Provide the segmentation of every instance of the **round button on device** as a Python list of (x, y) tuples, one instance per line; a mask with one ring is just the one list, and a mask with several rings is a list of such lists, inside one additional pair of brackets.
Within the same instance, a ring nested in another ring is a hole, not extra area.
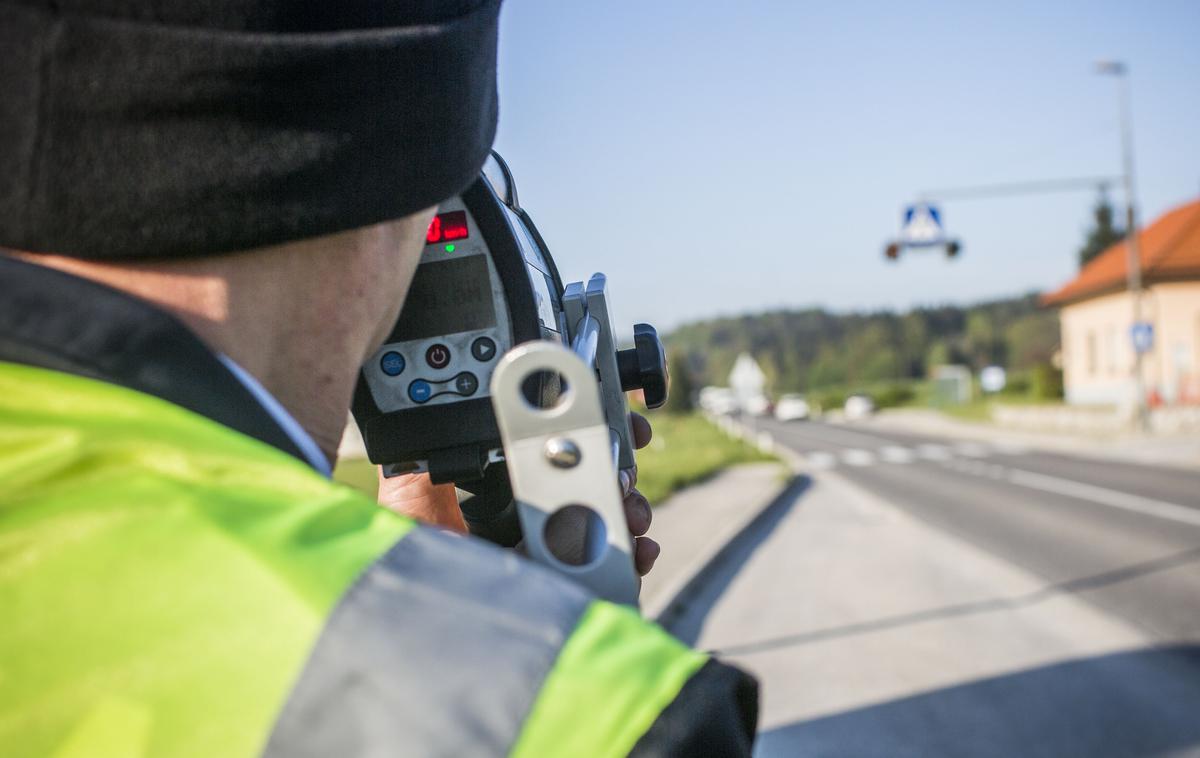
[(473, 357), (480, 362), (486, 362), (491, 360), (496, 354), (496, 343), (491, 339), (487, 337), (479, 337), (471, 344), (471, 352)]
[(469, 372), (462, 372), (455, 377), (455, 386), (459, 394), (465, 396), (469, 396), (475, 393), (478, 388), (478, 380), (476, 376)]
[(404, 358), (400, 353), (393, 351), (389, 351), (382, 356), (380, 363), (381, 370), (388, 376), (398, 376), (403, 372), (406, 366), (406, 362)]
[(429, 400), (432, 395), (432, 387), (429, 382), (419, 379), (414, 381), (409, 385), (408, 392), (410, 399), (417, 403), (423, 403)]
[(427, 349), (425, 356), (427, 364), (432, 368), (437, 369), (441, 369), (445, 367), (449, 364), (451, 356), (449, 348), (442, 344), (435, 344)]

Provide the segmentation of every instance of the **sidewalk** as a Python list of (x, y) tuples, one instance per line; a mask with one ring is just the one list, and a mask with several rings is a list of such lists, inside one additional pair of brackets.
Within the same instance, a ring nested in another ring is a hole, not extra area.
[(1014, 446), (1144, 464), (1172, 466), (1186, 468), (1200, 468), (1200, 434), (1149, 435), (1128, 433), (1093, 436), (1012, 429), (992, 424), (963, 421), (929, 409), (906, 409), (885, 410), (868, 420), (858, 421), (856, 425), (920, 434), (986, 441)]
[(911, 517), (830, 472), (821, 472), (810, 484), (772, 506), (770, 516), (739, 535), (722, 568), (695, 586), (668, 628), (699, 649), (712, 649), (761, 678), (763, 697), (757, 755), (917, 756), (922, 755), (1138, 755), (1135, 738), (1123, 734), (1118, 724), (1153, 718), (1173, 740), (1195, 737), (1194, 705), (1200, 688), (1175, 666), (1171, 651), (1150, 645), (1141, 631), (1091, 606), (1067, 587), (1057, 587)]
[(778, 463), (758, 463), (737, 466), (724, 470), (711, 479), (680, 491), (655, 508), (649, 535), (661, 543), (662, 552), (653, 570), (644, 580), (641, 596), (643, 615), (648, 618), (657, 618), (670, 603), (728, 542), (769, 505), (787, 484), (787, 470)]

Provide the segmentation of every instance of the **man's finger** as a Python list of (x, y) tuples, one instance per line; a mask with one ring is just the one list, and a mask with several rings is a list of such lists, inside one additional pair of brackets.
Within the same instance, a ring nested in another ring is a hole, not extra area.
[(630, 412), (630, 423), (632, 431), (634, 449), (640, 449), (648, 445), (652, 438), (652, 428), (650, 424), (644, 417), (639, 414), (634, 412)]
[(661, 548), (657, 542), (648, 537), (636, 537), (634, 544), (634, 557), (635, 567), (639, 575), (644, 576), (649, 573), (660, 554)]
[(635, 489), (624, 499), (624, 507), (628, 528), (632, 535), (639, 536), (645, 535), (651, 525), (652, 514), (650, 505), (645, 497)]

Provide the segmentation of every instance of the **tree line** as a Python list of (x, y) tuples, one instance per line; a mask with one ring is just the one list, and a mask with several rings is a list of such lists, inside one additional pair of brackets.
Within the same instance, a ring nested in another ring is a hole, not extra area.
[(902, 313), (887, 311), (841, 314), (818, 308), (769, 311), (761, 314), (706, 320), (681, 326), (665, 338), (675, 371), (671, 380), (693, 386), (724, 385), (737, 354), (749, 352), (762, 366), (773, 393), (806, 392), (828, 388), (862, 389), (882, 383), (925, 379), (935, 365), (964, 364), (977, 371), (987, 365), (999, 365), (1018, 373), (1048, 367), (1060, 341), (1057, 313), (1039, 307), (1036, 293), (963, 307), (950, 305), (918, 308)]

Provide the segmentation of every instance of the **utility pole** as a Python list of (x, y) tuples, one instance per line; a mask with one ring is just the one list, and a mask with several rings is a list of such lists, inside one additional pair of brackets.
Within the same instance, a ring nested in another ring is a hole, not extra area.
[[(1123, 62), (1103, 61), (1096, 64), (1097, 74), (1115, 76), (1118, 86), (1118, 106), (1121, 129), (1123, 180), (1126, 204), (1127, 288), (1132, 299), (1133, 325), (1141, 324), (1142, 319), (1142, 289), (1139, 233), (1136, 214), (1134, 166), (1134, 151), (1132, 133), (1132, 118), (1127, 66)], [(1145, 430), (1148, 426), (1147, 402), (1143, 372), (1143, 351), (1134, 344), (1133, 382), (1135, 394), (1136, 424), (1138, 429)]]

